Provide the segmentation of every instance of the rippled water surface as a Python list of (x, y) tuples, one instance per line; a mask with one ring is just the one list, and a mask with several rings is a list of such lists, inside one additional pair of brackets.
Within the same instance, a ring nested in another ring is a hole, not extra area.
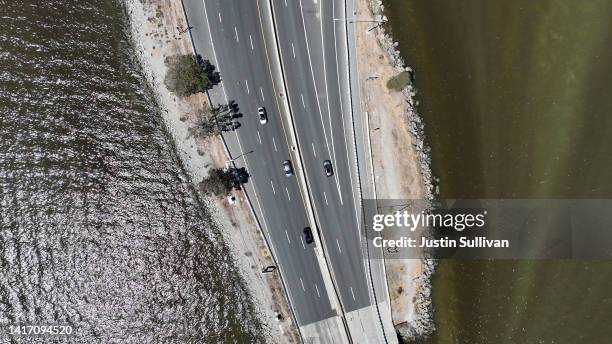
[(206, 213), (191, 190), (163, 127), (161, 118), (132, 58), (122, 7), (119, 2), (86, 0), (24, 1), (0, 0), (0, 323), (72, 324), (75, 328), (74, 342), (124, 342), (139, 343), (193, 340), (199, 342), (251, 342), (260, 340), (261, 329), (242, 281), (209, 222)]

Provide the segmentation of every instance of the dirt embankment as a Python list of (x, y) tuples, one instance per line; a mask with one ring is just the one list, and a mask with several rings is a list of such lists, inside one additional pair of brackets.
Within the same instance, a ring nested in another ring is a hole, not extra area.
[[(177, 28), (186, 28), (180, 0), (124, 0), (131, 23), (131, 33), (142, 69), (156, 97), (162, 112), (168, 132), (173, 136), (179, 154), (195, 187), (208, 173), (209, 169), (224, 166), (227, 159), (222, 142), (219, 138), (203, 138), (195, 137), (190, 133), (196, 122), (196, 114), (207, 106), (207, 99), (205, 95), (199, 94), (184, 98), (180, 98), (169, 92), (163, 82), (166, 73), (165, 58), (172, 55), (193, 53), (187, 32), (180, 33)], [(202, 198), (206, 203), (232, 254), (236, 263), (239, 267), (260, 314), (262, 322), (268, 329), (267, 336), (270, 342), (281, 343), (299, 343), (300, 338), (290, 312), (280, 279), (276, 273), (261, 273), (263, 267), (274, 265), (243, 193), (235, 192), (236, 203), (230, 204), (226, 198)]]
[[(356, 23), (356, 31), (359, 77), (364, 110), (368, 113), (370, 122), (370, 131), (377, 199), (433, 199), (433, 190), (429, 163), (428, 148), (424, 143), (423, 124), (417, 113), (415, 96), (416, 91), (409, 81), (400, 91), (390, 90), (387, 86), (387, 81), (403, 72), (412, 73), (411, 69), (404, 64), (391, 37), (386, 33), (381, 23), (385, 20), (381, 0), (358, 0), (356, 18), (372, 18), (374, 21), (360, 21)], [(434, 262), (430, 260), (408, 259), (386, 259), (385, 263), (390, 294), (393, 322), (403, 338), (410, 339), (424, 336), (433, 330), (430, 294), (430, 278), (434, 268)]]

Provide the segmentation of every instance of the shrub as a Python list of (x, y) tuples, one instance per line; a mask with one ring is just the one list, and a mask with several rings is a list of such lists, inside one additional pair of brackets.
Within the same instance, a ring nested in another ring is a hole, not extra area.
[(402, 91), (405, 87), (409, 85), (410, 81), (410, 73), (406, 71), (404, 71), (391, 78), (387, 81), (387, 88), (392, 90), (399, 91), (397, 92)]

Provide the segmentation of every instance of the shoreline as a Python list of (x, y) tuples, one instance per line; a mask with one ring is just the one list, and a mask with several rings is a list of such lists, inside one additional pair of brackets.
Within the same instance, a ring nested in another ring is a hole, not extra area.
[[(157, 101), (165, 128), (174, 143), (177, 154), (187, 174), (190, 184), (210, 215), (214, 233), (229, 251), (230, 260), (237, 269), (245, 289), (255, 308), (255, 313), (264, 330), (262, 337), (271, 342), (284, 342), (295, 343), (300, 341), (299, 331), (293, 321), (280, 279), (277, 274), (261, 274), (261, 268), (274, 264), (248, 206), (248, 201), (242, 191), (235, 191), (231, 194), (236, 197), (236, 203), (232, 205), (224, 198), (202, 196), (198, 188), (199, 181), (206, 177), (211, 168), (224, 166), (227, 159), (224, 147), (220, 137), (208, 138), (194, 137), (191, 130), (195, 125), (196, 113), (209, 104), (205, 94), (200, 93), (184, 98), (180, 98), (169, 92), (163, 82), (166, 70), (165, 57), (180, 54), (193, 54), (191, 43), (187, 35), (178, 33), (175, 25), (185, 27), (181, 1), (173, 0), (123, 0), (128, 21), (130, 38), (143, 74)], [(252, 325), (244, 323), (245, 328)]]
[[(356, 31), (357, 40), (364, 50), (360, 50), (358, 60), (361, 80), (366, 80), (369, 86), (365, 89), (365, 82), (361, 82), (361, 86), (366, 110), (373, 119), (375, 130), (380, 130), (380, 134), (372, 134), (372, 148), (374, 152), (374, 168), (379, 171), (374, 176), (379, 199), (423, 199), (429, 202), (434, 200), (434, 179), (430, 167), (431, 161), (424, 131), (425, 124), (418, 113), (417, 91), (411, 79), (400, 92), (389, 90), (386, 85), (387, 79), (407, 71), (412, 78), (412, 69), (405, 64), (391, 35), (387, 32), (383, 1), (379, 0), (358, 0), (359, 17), (372, 17), (381, 21), (377, 26), (370, 23), (358, 23)], [(434, 259), (410, 260), (392, 258), (385, 260), (394, 325), (399, 335), (405, 340), (421, 339), (431, 335), (435, 329), (431, 296), (431, 280), (437, 263)], [(377, 67), (367, 66), (368, 63)]]

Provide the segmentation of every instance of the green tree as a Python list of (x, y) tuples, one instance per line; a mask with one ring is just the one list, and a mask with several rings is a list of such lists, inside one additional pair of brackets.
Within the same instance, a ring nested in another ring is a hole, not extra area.
[(214, 71), (214, 67), (207, 61), (203, 60), (199, 57), (197, 58), (191, 55), (174, 55), (166, 58), (165, 62), (168, 68), (164, 82), (170, 91), (181, 97), (188, 96), (200, 92), (204, 92), (213, 87), (212, 75), (215, 80), (218, 76)]
[(228, 195), (233, 189), (240, 190), (241, 188), (241, 184), (248, 180), (248, 174), (244, 168), (229, 168), (225, 169), (219, 168), (211, 170), (208, 177), (207, 177), (200, 182), (199, 187), (202, 192), (209, 195), (224, 196)]

